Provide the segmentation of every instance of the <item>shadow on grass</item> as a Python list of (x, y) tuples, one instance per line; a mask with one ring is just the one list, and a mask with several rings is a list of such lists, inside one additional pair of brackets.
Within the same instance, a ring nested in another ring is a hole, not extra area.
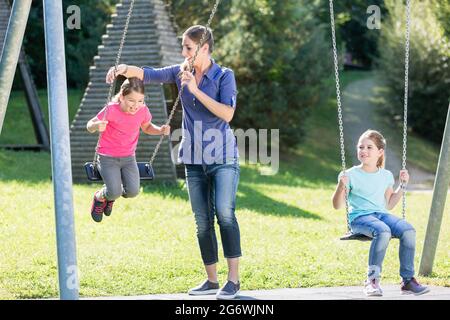
[(2, 150), (0, 148), (0, 181), (19, 181), (25, 184), (30, 184), (46, 182), (51, 182), (51, 165), (50, 154), (46, 152), (14, 151)]
[[(271, 183), (282, 186), (286, 186), (282, 178), (273, 178), (271, 179), (267, 176), (260, 176), (256, 168), (242, 167), (241, 170), (242, 172), (238, 189), (237, 206), (238, 210), (242, 209), (246, 209), (254, 211), (260, 214), (279, 216), (287, 216), (311, 219), (322, 219), (321, 217), (313, 213), (303, 210), (299, 208), (273, 199), (264, 194), (258, 190), (258, 184)], [(177, 184), (168, 184), (156, 183), (151, 185), (147, 183), (144, 187), (144, 193), (156, 193), (163, 198), (168, 199), (181, 199), (188, 202), (189, 200), (187, 189), (184, 181), (179, 180)], [(291, 181), (289, 185), (299, 185)], [(248, 178), (249, 175), (254, 177), (251, 179)]]
[[(254, 165), (249, 165), (241, 166), (241, 175), (240, 180), (247, 183), (268, 184), (273, 185), (299, 187), (315, 187), (322, 184), (334, 184), (336, 174), (337, 154), (335, 159), (329, 159), (315, 156), (311, 151), (303, 154), (286, 154), (282, 156), (279, 172), (274, 175), (261, 175), (258, 166)], [(21, 181), (28, 184), (47, 182), (51, 181), (51, 162), (49, 153), (41, 152), (19, 152), (0, 150), (0, 180), (6, 181), (10, 180)], [(143, 183), (144, 191), (149, 192), (160, 191), (164, 193), (173, 194), (179, 198), (180, 192), (174, 190), (182, 188), (185, 184), (173, 184), (161, 182), (151, 182), (149, 183)]]
[[(318, 215), (268, 197), (259, 190), (258, 186), (263, 184), (294, 187), (314, 187), (321, 183), (330, 181), (311, 177), (312, 173), (320, 171), (323, 178), (330, 174), (333, 178), (335, 173), (332, 169), (324, 167), (314, 169), (302, 168), (302, 162), (316, 163), (320, 165), (320, 161), (314, 158), (312, 154), (300, 161), (298, 155), (293, 154), (282, 161), (282, 168), (278, 174), (271, 176), (265, 176), (260, 174), (257, 166), (242, 166), (240, 184), (238, 189), (239, 195), (237, 200), (238, 208), (251, 210), (264, 215), (287, 216), (311, 219), (322, 219)], [(25, 184), (34, 184), (46, 182), (51, 182), (51, 174), (50, 155), (46, 153), (2, 151), (0, 155), (0, 181), (19, 181)], [(181, 199), (185, 201), (189, 201), (188, 195), (184, 181), (179, 181), (175, 184), (156, 182), (142, 184), (144, 193), (156, 193), (165, 199)], [(95, 188), (101, 184), (94, 184)]]
[(323, 220), (320, 216), (313, 213), (285, 203), (273, 199), (267, 196), (246, 184), (239, 184), (238, 193), (243, 195), (237, 197), (237, 207), (240, 209), (246, 209), (255, 211), (259, 214), (286, 217), (293, 217), (318, 220)]

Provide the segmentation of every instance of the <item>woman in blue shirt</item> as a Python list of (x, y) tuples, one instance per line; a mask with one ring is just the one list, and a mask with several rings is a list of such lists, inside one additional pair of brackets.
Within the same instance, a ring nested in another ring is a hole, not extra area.
[[(235, 214), (235, 201), (240, 172), (238, 160), (237, 143), (229, 124), (235, 112), (237, 90), (233, 71), (215, 63), (211, 56), (214, 43), (211, 30), (207, 29), (205, 41), (195, 60), (192, 74), (188, 69), (205, 30), (203, 26), (196, 25), (191, 27), (184, 32), (182, 40), (182, 54), (185, 58), (184, 64), (161, 68), (139, 67), (122, 64), (114, 72), (114, 67), (110, 68), (106, 77), (108, 83), (112, 82), (117, 74), (128, 78), (135, 77), (143, 79), (145, 83), (176, 83), (179, 89), (185, 85), (181, 99), (183, 112), (182, 123), (182, 139), (178, 157), (185, 166), (189, 197), (197, 226), (197, 236), (202, 258), (208, 279), (198, 286), (188, 291), (190, 295), (216, 294), (218, 299), (233, 299), (240, 290), (238, 267), (241, 251), (239, 226)], [(219, 290), (216, 267), (218, 260), (218, 248), (214, 225), (214, 216), (216, 216), (219, 224), (224, 254), (227, 259), (229, 271), (227, 283)]]
[[(402, 293), (419, 295), (430, 291), (427, 287), (420, 285), (414, 277), (415, 229), (408, 222), (393, 215), (387, 211), (393, 209), (402, 197), (403, 191), (400, 186), (394, 191), (394, 179), (392, 173), (384, 168), (384, 151), (386, 147), (386, 142), (384, 138), (378, 131), (368, 130), (359, 137), (357, 154), (360, 165), (354, 167), (339, 175), (339, 182), (333, 197), (333, 206), (336, 210), (345, 206), (345, 190), (348, 190), (349, 214), (349, 221), (352, 232), (366, 235), (373, 238), (369, 253), (369, 262), (367, 279), (365, 283), (364, 293), (369, 296), (382, 296), (382, 290), (380, 286), (381, 270), (387, 247), (392, 236), (400, 239), (399, 257), (400, 261), (400, 275), (403, 280), (401, 288)], [(409, 180), (408, 170), (401, 170), (398, 178), (406, 184)]]

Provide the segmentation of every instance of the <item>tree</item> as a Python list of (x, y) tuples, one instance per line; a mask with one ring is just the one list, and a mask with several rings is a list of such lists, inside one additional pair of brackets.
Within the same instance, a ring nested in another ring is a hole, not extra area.
[[(238, 86), (238, 109), (233, 120), (233, 125), (242, 128), (280, 128), (280, 142), (283, 147), (293, 147), (300, 142), (303, 132), (303, 123), (308, 111), (318, 100), (323, 79), (329, 76), (331, 68), (331, 60), (329, 42), (325, 40), (324, 26), (315, 17), (318, 10), (319, 1), (293, 0), (276, 1), (264, 0), (244, 0), (240, 1), (223, 1), (224, 7), (220, 7), (212, 28), (215, 34), (216, 46), (215, 58), (219, 63), (232, 69), (235, 73)], [(205, 5), (205, 0), (200, 5), (185, 1), (171, 1), (173, 13), (179, 26), (183, 29), (194, 23), (205, 24), (211, 8)], [(200, 19), (198, 13), (202, 11)]]
[[(337, 43), (342, 42), (347, 52), (351, 54), (354, 63), (359, 64), (370, 68), (375, 58), (379, 56), (377, 42), (381, 32), (377, 29), (370, 30), (367, 26), (367, 20), (370, 16), (367, 12), (369, 5), (375, 5), (379, 7), (381, 12), (381, 30), (385, 30), (384, 23), (389, 15), (385, 8), (383, 0), (374, 0), (369, 2), (360, 0), (340, 0), (338, 1), (333, 1), (336, 29)], [(318, 15), (320, 21), (329, 25), (330, 21), (329, 6), (329, 0), (321, 0), (321, 6)]]
[[(450, 41), (445, 35), (445, 31), (436, 14), (436, 1), (426, 0), (414, 3), (411, 9), (411, 15), (412, 19), (410, 36), (409, 109), (409, 116), (408, 121), (411, 128), (418, 133), (430, 140), (438, 143), (441, 141), (449, 100), (450, 66)], [(394, 0), (386, 0), (386, 5), (390, 13), (388, 25), (379, 42), (381, 56), (379, 62), (381, 70), (391, 90), (390, 100), (391, 104), (389, 111), (391, 116), (402, 115), (404, 82), (404, 66), (403, 61), (405, 28), (404, 23), (405, 5)]]
[[(105, 26), (114, 8), (116, 1), (112, 0), (91, 1), (87, 0), (78, 0), (76, 5), (80, 7), (81, 19), (81, 29), (68, 30), (66, 26), (64, 31), (65, 35), (66, 63), (68, 87), (74, 87), (83, 88), (87, 85), (89, 73), (89, 67), (92, 63), (92, 60), (97, 51), (97, 47), (101, 42), (101, 37), (105, 30)], [(46, 76), (44, 26), (43, 23), (43, 7), (41, 1), (33, 1), (26, 30), (24, 40), (24, 46), (36, 85), (41, 88), (46, 87)], [(73, 1), (65, 0), (63, 2), (64, 17), (69, 17), (65, 10), (68, 6), (73, 5)]]

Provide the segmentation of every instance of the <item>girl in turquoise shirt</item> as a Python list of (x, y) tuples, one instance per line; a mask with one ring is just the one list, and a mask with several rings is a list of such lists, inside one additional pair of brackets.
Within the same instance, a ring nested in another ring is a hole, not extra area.
[[(427, 287), (420, 285), (414, 277), (415, 229), (407, 222), (387, 212), (395, 207), (401, 198), (404, 191), (399, 185), (394, 192), (394, 178), (391, 172), (384, 169), (386, 141), (378, 131), (368, 130), (360, 136), (357, 146), (357, 157), (361, 164), (339, 174), (339, 182), (333, 197), (333, 208), (338, 209), (345, 207), (345, 190), (348, 189), (349, 215), (349, 221), (352, 232), (366, 235), (372, 238), (369, 254), (368, 273), (364, 289), (364, 293), (369, 296), (382, 296), (382, 290), (380, 284), (382, 265), (391, 236), (400, 239), (399, 253), (400, 263), (400, 275), (403, 281), (401, 287), (402, 293), (419, 295), (430, 291)], [(408, 170), (400, 170), (399, 179), (406, 185), (409, 180)]]

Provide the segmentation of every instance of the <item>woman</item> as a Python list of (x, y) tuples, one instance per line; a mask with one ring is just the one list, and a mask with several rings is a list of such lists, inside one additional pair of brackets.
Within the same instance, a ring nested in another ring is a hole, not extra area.
[[(182, 129), (183, 133), (178, 160), (185, 164), (186, 178), (190, 200), (197, 227), (197, 236), (202, 258), (208, 279), (188, 292), (192, 295), (216, 294), (217, 299), (233, 299), (238, 293), (240, 289), (238, 266), (241, 253), (239, 226), (235, 215), (235, 201), (240, 172), (236, 140), (229, 125), (235, 112), (237, 90), (233, 70), (219, 66), (211, 57), (214, 43), (211, 30), (206, 30), (205, 41), (194, 62), (192, 74), (188, 69), (205, 30), (203, 26), (196, 25), (191, 27), (184, 32), (182, 40), (182, 54), (185, 59), (183, 64), (160, 68), (128, 66), (124, 64), (118, 66), (116, 73), (112, 67), (108, 72), (106, 79), (109, 84), (118, 74), (128, 77), (136, 77), (143, 79), (145, 83), (176, 83), (179, 89), (185, 85), (181, 99), (183, 111)], [(227, 281), (220, 291), (217, 276), (218, 248), (214, 225), (214, 215), (219, 223), (224, 255), (227, 259), (229, 272)]]

